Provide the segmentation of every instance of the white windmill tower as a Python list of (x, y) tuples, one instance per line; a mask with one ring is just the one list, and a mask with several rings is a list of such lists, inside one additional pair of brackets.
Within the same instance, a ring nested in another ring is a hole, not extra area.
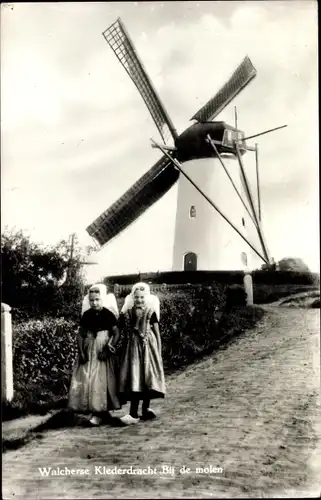
[[(139, 91), (161, 135), (164, 145), (152, 144), (161, 149), (163, 154), (159, 161), (88, 227), (87, 231), (100, 245), (104, 245), (124, 230), (156, 202), (179, 180), (173, 259), (173, 270), (214, 270), (237, 269), (241, 267), (241, 255), (249, 251), (256, 254), (266, 263), (270, 264), (270, 257), (262, 230), (261, 223), (244, 167), (242, 157), (247, 150), (256, 150), (246, 145), (244, 132), (221, 121), (212, 121), (256, 75), (256, 71), (249, 58), (245, 58), (227, 82), (213, 98), (191, 118), (197, 122), (179, 135), (174, 127), (139, 58), (132, 42), (121, 20), (119, 18), (102, 34)], [(173, 141), (173, 146), (166, 144), (168, 139)], [(225, 209), (218, 209), (222, 205)]]

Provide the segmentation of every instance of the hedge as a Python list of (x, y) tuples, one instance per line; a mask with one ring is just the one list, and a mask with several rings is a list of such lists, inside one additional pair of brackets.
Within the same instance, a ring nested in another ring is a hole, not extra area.
[[(244, 272), (240, 270), (230, 271), (174, 271), (151, 273), (132, 274), (106, 277), (104, 281), (109, 286), (111, 292), (116, 282), (120, 285), (132, 285), (138, 281), (142, 281), (154, 284), (166, 283), (170, 285), (185, 284), (189, 283), (196, 284), (208, 284), (219, 283), (223, 285), (242, 284), (243, 282)], [(320, 275), (317, 273), (293, 271), (263, 270), (254, 270), (252, 273), (254, 284), (263, 284), (276, 285), (280, 284), (287, 285), (295, 284), (308, 285), (320, 285)]]
[(41, 320), (33, 320), (13, 325), (13, 361), (14, 383), (14, 399), (9, 406), (14, 413), (23, 408), (28, 413), (45, 407), (52, 408), (67, 394), (73, 365), (77, 350), (76, 338), (77, 324), (71, 320), (67, 320), (60, 318), (45, 318)]

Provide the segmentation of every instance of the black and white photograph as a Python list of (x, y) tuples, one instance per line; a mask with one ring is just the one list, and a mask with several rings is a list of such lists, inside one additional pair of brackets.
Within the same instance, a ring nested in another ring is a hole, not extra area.
[(184, 1), (1, 3), (1, 312), (2, 474), (3, 500), (191, 498), (321, 498), (320, 281), (318, 69), (318, 6), (316, 0)]

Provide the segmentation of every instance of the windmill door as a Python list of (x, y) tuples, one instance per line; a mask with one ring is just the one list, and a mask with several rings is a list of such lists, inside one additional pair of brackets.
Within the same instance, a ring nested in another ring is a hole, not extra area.
[(197, 256), (195, 253), (191, 252), (184, 255), (184, 271), (196, 271), (197, 269)]

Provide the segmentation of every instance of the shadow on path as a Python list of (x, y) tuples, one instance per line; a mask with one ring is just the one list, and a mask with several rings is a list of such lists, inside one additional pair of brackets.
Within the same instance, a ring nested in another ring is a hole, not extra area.
[[(34, 433), (39, 432), (50, 430), (67, 428), (72, 427), (85, 427), (87, 428), (96, 427), (91, 424), (89, 420), (88, 415), (77, 414), (72, 411), (67, 409), (64, 409), (53, 415), (45, 422), (36, 427), (32, 432)], [(114, 427), (119, 427), (123, 426), (119, 418), (111, 416), (104, 421), (102, 425), (108, 425)]]

